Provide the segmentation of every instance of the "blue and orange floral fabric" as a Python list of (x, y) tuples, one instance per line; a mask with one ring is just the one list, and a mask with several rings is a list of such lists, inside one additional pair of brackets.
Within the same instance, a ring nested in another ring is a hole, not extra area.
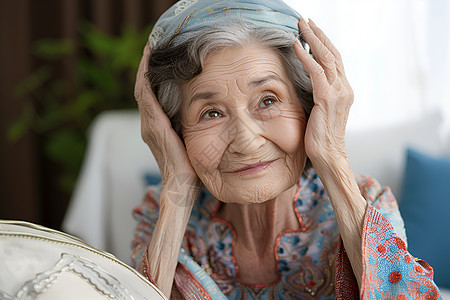
[[(278, 266), (279, 278), (275, 282), (267, 284), (249, 285), (239, 281), (239, 270), (232, 251), (237, 237), (232, 225), (215, 215), (222, 204), (205, 190), (201, 192), (192, 212), (184, 238), (174, 281), (178, 294), (187, 299), (354, 299), (360, 297), (364, 299), (440, 299), (438, 290), (433, 281), (432, 268), (424, 261), (414, 258), (407, 250), (404, 226), (398, 208), (397, 203), (389, 188), (382, 189), (378, 182), (370, 177), (357, 178), (362, 195), (368, 202), (364, 223), (362, 242), (363, 276), (360, 290), (354, 276), (340, 236), (335, 216), (328, 196), (318, 176), (312, 168), (300, 179), (298, 192), (293, 200), (293, 208), (299, 220), (300, 229), (281, 231), (276, 240), (274, 252)], [(133, 243), (134, 251), (132, 261), (135, 267), (151, 279), (151, 270), (147, 269), (145, 252), (152, 236), (152, 232), (158, 218), (159, 204), (158, 193), (150, 189), (143, 203), (135, 209), (134, 215), (138, 222)]]

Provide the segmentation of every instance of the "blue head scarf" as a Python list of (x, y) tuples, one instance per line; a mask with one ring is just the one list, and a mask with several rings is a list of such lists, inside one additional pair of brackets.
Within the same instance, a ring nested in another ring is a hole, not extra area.
[(293, 9), (281, 0), (218, 0), (214, 1), (210, 0), (180, 0), (165, 12), (159, 19), (155, 25), (149, 37), (150, 48), (155, 49), (160, 45), (168, 41), (175, 35), (181, 33), (189, 33), (194, 34), (199, 29), (210, 26), (233, 21), (235, 20), (247, 22), (259, 26), (263, 26), (280, 29), (286, 31), (297, 33), (297, 25), (300, 15)]

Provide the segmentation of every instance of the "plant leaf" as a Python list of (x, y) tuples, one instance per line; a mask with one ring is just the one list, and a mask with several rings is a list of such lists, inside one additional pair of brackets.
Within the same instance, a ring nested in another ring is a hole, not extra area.
[(33, 107), (31, 103), (26, 103), (23, 109), (21, 116), (16, 121), (11, 124), (7, 132), (7, 139), (11, 142), (16, 142), (25, 135), (29, 128), (32, 123), (34, 112), (34, 111)]
[(13, 94), (15, 98), (19, 98), (33, 93), (38, 89), (42, 87), (51, 77), (52, 73), (49, 67), (45, 66), (38, 69), (32, 73), (14, 88)]
[(87, 114), (91, 108), (93, 108), (97, 102), (103, 99), (102, 95), (96, 90), (90, 90), (82, 91), (75, 99), (73, 103), (66, 108), (68, 115), (75, 119), (82, 116)]
[(53, 39), (43, 39), (36, 42), (33, 48), (33, 54), (40, 58), (50, 60), (56, 60), (66, 55), (73, 53), (75, 49), (75, 42), (70, 39), (63, 39), (59, 40)]

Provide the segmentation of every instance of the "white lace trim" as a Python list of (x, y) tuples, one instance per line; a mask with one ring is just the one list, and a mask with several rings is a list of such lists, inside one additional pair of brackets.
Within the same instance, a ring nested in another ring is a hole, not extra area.
[(175, 15), (177, 16), (178, 15), (194, 4), (198, 2), (198, 0), (182, 0), (176, 3)]
[[(44, 296), (52, 285), (54, 285), (56, 281), (60, 280), (61, 274), (66, 273), (76, 274), (99, 294), (104, 296), (108, 299), (127, 300), (135, 300), (124, 287), (122, 287), (119, 281), (102, 268), (94, 263), (78, 256), (66, 253), (62, 253), (61, 258), (54, 267), (44, 272), (37, 274), (35, 278), (26, 282), (17, 294), (16, 298), (11, 298), (17, 300), (30, 300), (40, 298), (39, 295), (43, 295), (43, 298), (48, 299), (48, 298)], [(83, 286), (73, 288), (83, 288)]]
[(158, 42), (160, 41), (164, 34), (164, 30), (160, 27), (158, 26), (154, 28), (153, 29), (149, 37), (149, 44), (151, 49), (155, 47)]

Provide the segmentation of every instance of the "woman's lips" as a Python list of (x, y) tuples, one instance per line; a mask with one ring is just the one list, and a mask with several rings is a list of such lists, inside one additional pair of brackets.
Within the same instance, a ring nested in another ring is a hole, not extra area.
[(275, 160), (271, 160), (273, 161), (260, 162), (255, 164), (251, 164), (244, 167), (235, 171), (232, 172), (234, 173), (243, 175), (246, 174), (255, 174), (263, 171), (269, 167)]

